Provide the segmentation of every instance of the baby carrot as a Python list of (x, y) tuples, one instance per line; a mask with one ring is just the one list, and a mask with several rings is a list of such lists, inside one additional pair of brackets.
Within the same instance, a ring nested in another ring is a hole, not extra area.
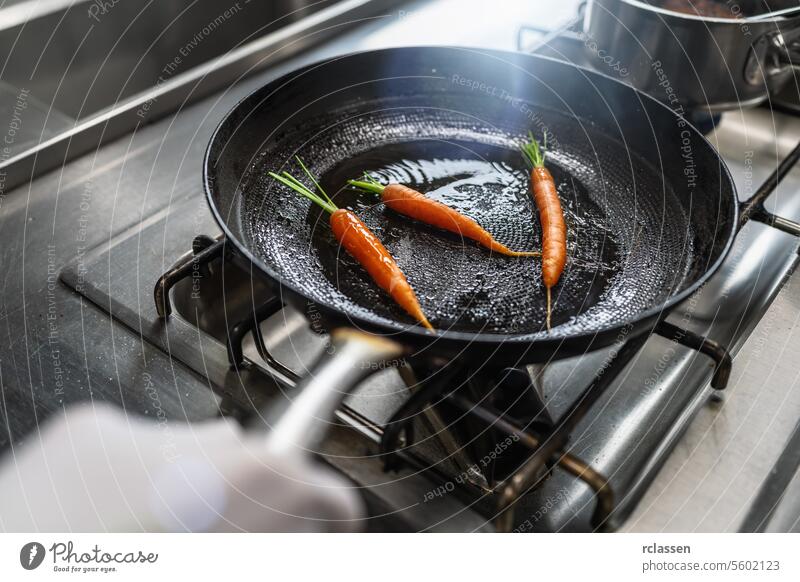
[(556, 285), (563, 271), (567, 259), (566, 236), (566, 226), (554, 179), (544, 164), (545, 160), (545, 153), (531, 133), (529, 133), (530, 141), (521, 147), (523, 155), (531, 166), (531, 188), (534, 195), (535, 203), (539, 211), (542, 228), (542, 269), (543, 279), (547, 292), (547, 329), (551, 330), (551, 288)]
[(538, 252), (513, 251), (494, 239), (490, 233), (484, 229), (474, 220), (438, 201), (434, 200), (407, 186), (395, 183), (384, 186), (365, 173), (364, 180), (349, 180), (348, 184), (364, 191), (380, 195), (383, 202), (386, 206), (399, 213), (425, 223), (460, 235), (472, 240), (493, 251), (508, 256), (516, 257), (539, 256)]
[(334, 236), (350, 255), (358, 261), (380, 288), (387, 292), (398, 305), (427, 329), (434, 331), (422, 310), (417, 298), (401, 269), (389, 252), (380, 241), (358, 217), (350, 210), (338, 208), (299, 158), (298, 162), (314, 186), (315, 190), (311, 190), (286, 171), (280, 175), (270, 172), (271, 177), (309, 199), (330, 214), (329, 222)]

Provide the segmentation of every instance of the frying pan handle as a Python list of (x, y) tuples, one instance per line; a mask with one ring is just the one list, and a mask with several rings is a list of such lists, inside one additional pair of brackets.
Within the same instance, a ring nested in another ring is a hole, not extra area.
[[(320, 442), (336, 410), (344, 398), (360, 381), (379, 369), (388, 360), (402, 355), (404, 349), (396, 342), (352, 329), (340, 328), (331, 332), (331, 346), (315, 364), (307, 377), (298, 384), (297, 389), (299, 393), (290, 404), (277, 418), (267, 437), (267, 448), (274, 454), (289, 454), (296, 450), (309, 450)], [(271, 415), (275, 418), (275, 413), (271, 411)]]

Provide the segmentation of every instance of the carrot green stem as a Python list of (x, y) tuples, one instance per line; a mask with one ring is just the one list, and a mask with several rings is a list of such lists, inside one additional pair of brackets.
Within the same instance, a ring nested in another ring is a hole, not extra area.
[(290, 182), (295, 186), (304, 189), (308, 190), (305, 185), (300, 182), (289, 173), (284, 171), (281, 175), (284, 179)]
[(352, 180), (348, 180), (348, 184), (360, 190), (373, 193), (380, 195), (384, 191), (384, 186), (371, 182)]
[(385, 187), (375, 178), (365, 171), (362, 180), (348, 180), (348, 184), (363, 191), (374, 193), (380, 195), (383, 191)]
[(363, 177), (364, 181), (371, 183), (377, 186), (381, 186), (381, 182), (367, 172), (364, 172), (364, 173)]
[(333, 200), (329, 197), (322, 187), (318, 182), (316, 178), (308, 169), (301, 159), (297, 155), (296, 158), (297, 161), (306, 175), (312, 182), (317, 190), (322, 194), (324, 198), (331, 206), (335, 207)]
[(319, 185), (314, 177), (305, 167), (301, 161), (301, 166), (315, 185), (315, 188), (323, 194), (324, 198), (310, 189), (286, 171), (281, 175), (269, 171), (269, 176), (295, 191), (299, 194), (309, 199), (329, 213), (335, 212), (338, 208)]
[(529, 141), (524, 144), (520, 147), (523, 155), (530, 164), (534, 167), (544, 167), (546, 151), (546, 131), (544, 134), (544, 146), (541, 148), (538, 142), (529, 130)]

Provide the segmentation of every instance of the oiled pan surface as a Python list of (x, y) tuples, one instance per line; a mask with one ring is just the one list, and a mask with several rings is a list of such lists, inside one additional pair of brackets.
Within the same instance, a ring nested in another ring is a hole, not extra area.
[[(479, 90), (442, 90), (437, 81), (403, 79), (403, 91), (344, 89), (332, 96), (320, 91), (328, 105), (290, 114), (264, 113), (276, 95), (308, 90), (308, 75), (319, 75), (320, 68), (250, 104), (255, 113), (237, 118), (238, 127), (263, 123), (263, 140), (253, 145), (238, 174), (235, 196), (220, 201), (240, 242), (270, 274), (313, 303), (348, 316), (357, 327), (362, 320), (389, 330), (406, 331), (415, 324), (334, 241), (326, 213), (266, 176), (269, 170), (302, 174), (292, 157), (301, 156), (339, 206), (353, 209), (381, 239), (406, 274), (431, 322), (439, 330), (486, 334), (513, 334), (518, 341), (585, 335), (620, 326), (669, 303), (671, 297), (697, 283), (725, 250), (731, 227), (733, 190), (723, 166), (713, 167), (712, 178), (692, 184), (680, 151), (682, 126), (667, 133), (644, 125), (645, 147), (636, 148), (625, 128), (618, 130), (585, 117), (568, 100), (582, 97), (546, 84), (554, 98), (522, 106)], [(548, 134), (547, 166), (555, 178), (567, 222), (569, 259), (554, 294), (553, 333), (545, 332), (545, 297), (539, 258), (504, 258), (472, 242), (405, 218), (384, 207), (377, 196), (347, 188), (346, 180), (368, 172), (385, 182), (398, 182), (414, 187), (474, 218), (500, 241), (515, 250), (538, 250), (541, 246), (541, 226), (529, 188), (529, 177), (518, 148), (529, 131)], [(705, 141), (691, 133), (692, 156), (720, 164)], [(223, 134), (228, 148), (210, 156), (223, 162), (236, 148), (236, 124)], [(641, 117), (672, 116), (662, 108), (646, 103)], [(630, 107), (642, 105), (631, 97)]]

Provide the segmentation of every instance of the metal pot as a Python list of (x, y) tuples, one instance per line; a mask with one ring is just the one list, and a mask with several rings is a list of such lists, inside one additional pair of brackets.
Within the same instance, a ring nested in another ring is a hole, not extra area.
[(719, 0), (718, 5), (730, 14), (729, 18), (691, 15), (662, 8), (663, 2), (656, 0), (589, 0), (584, 14), (583, 39), (586, 47), (600, 59), (609, 59), (623, 68), (626, 82), (677, 109), (686, 108), (720, 111), (758, 104), (787, 83), (800, 68), (800, 7), (796, 2), (778, 0), (767, 3), (760, 0)]

